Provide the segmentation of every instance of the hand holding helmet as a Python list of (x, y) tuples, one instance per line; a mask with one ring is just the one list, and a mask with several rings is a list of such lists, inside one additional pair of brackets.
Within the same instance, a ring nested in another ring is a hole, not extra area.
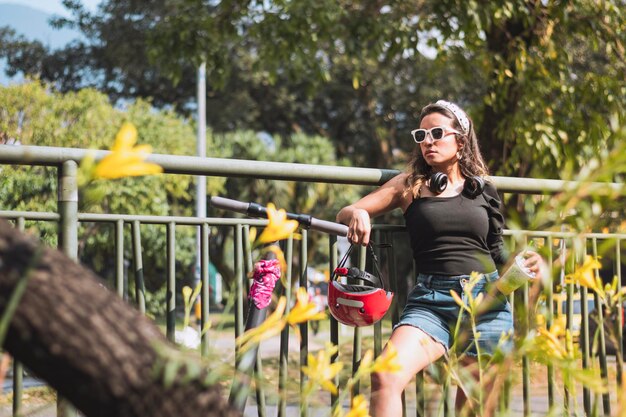
[[(378, 277), (355, 267), (343, 268), (353, 247), (351, 246), (333, 273), (328, 292), (328, 304), (331, 315), (342, 324), (355, 327), (367, 326), (375, 323), (383, 318), (390, 306), (393, 298), (393, 292), (386, 290), (383, 281)], [(347, 278), (348, 283), (342, 283), (336, 280), (340, 275)], [(377, 259), (372, 249), (374, 263), (379, 271)], [(355, 284), (360, 280), (366, 284)]]
[(369, 214), (366, 210), (355, 208), (352, 213), (348, 228), (347, 238), (352, 244), (361, 245), (366, 245), (369, 243), (371, 228), (370, 218)]

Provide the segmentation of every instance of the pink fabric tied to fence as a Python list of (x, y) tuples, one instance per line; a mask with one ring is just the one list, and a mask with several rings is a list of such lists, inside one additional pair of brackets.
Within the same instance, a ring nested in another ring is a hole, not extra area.
[(267, 307), (270, 303), (273, 290), (281, 274), (279, 261), (276, 258), (271, 260), (261, 260), (254, 264), (253, 279), (254, 280), (249, 292), (248, 299), (253, 301), (256, 307), (261, 310)]

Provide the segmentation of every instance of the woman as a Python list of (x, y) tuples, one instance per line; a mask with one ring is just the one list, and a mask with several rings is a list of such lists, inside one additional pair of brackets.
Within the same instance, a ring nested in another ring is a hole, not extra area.
[[(506, 264), (508, 256), (503, 246), (502, 231), (504, 220), (500, 212), (500, 202), (494, 186), (482, 179), (489, 174), (480, 152), (472, 121), (463, 110), (453, 103), (441, 100), (423, 107), (420, 117), (420, 128), (411, 132), (416, 145), (408, 171), (397, 176), (357, 202), (340, 210), (336, 220), (349, 226), (348, 239), (354, 244), (367, 245), (370, 239), (370, 219), (396, 208), (403, 210), (418, 272), (417, 284), (409, 296), (399, 323), (395, 326), (390, 340), (397, 349), (402, 371), (393, 374), (377, 373), (372, 376), (371, 415), (376, 416), (402, 416), (401, 393), (414, 375), (444, 355), (455, 343), (455, 348), (460, 346), (466, 357), (476, 359), (476, 347), (471, 331), (465, 333), (467, 340), (455, 340), (454, 328), (459, 314), (459, 307), (449, 293), (451, 289), (462, 295), (462, 288), (473, 271), (483, 274), (474, 289), (474, 295), (489, 288), (489, 283), (499, 278), (496, 268)], [(505, 296), (499, 295), (488, 311), (478, 317), (479, 346), (481, 353), (493, 353), (502, 334), (510, 332), (513, 328), (511, 309)], [(539, 278), (542, 259), (536, 252), (526, 251), (525, 266)], [(457, 410), (467, 400), (462, 390), (457, 390)]]

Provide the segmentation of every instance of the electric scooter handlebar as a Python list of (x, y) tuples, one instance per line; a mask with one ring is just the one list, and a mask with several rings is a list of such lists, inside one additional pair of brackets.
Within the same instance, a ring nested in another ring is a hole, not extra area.
[(334, 235), (346, 237), (348, 233), (348, 226), (339, 223), (327, 221), (315, 218), (311, 218), (311, 223), (310, 227), (311, 229)]
[[(256, 203), (251, 202), (247, 203), (235, 200), (217, 196), (210, 197), (210, 205), (217, 208), (233, 211), (255, 218), (267, 218), (267, 211), (266, 207)], [(347, 236), (348, 227), (342, 224), (318, 219), (306, 214), (296, 214), (287, 212), (287, 218), (298, 221), (301, 226), (305, 228), (339, 236)]]

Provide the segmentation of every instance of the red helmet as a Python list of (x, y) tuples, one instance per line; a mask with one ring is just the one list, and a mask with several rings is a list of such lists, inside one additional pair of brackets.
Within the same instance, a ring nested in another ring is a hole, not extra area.
[(344, 284), (332, 279), (328, 291), (328, 306), (333, 317), (338, 321), (346, 325), (359, 327), (373, 324), (379, 321), (386, 313), (393, 298), (393, 293), (385, 290), (380, 278), (354, 267), (349, 268), (336, 268), (334, 272), (335, 276), (345, 276), (350, 279), (358, 279), (366, 281), (372, 285), (356, 285)]

